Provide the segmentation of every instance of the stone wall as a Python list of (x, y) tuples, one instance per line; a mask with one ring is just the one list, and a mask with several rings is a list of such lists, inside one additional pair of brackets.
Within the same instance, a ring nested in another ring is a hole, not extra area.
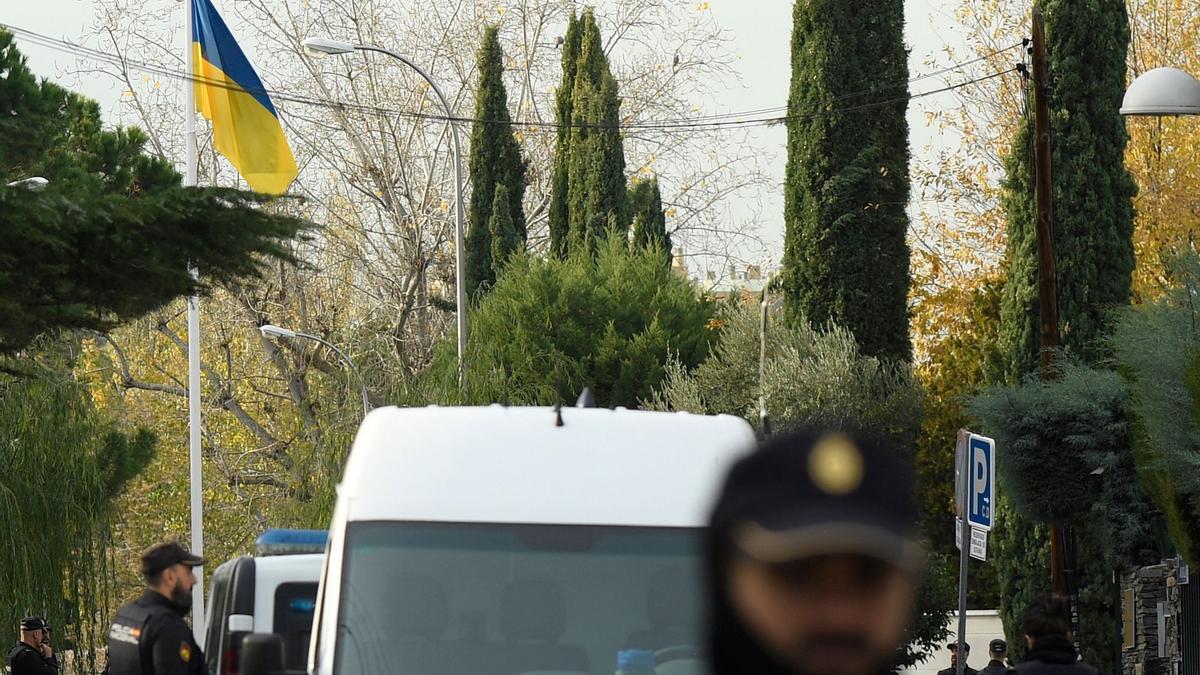
[[(1124, 621), (1123, 675), (1179, 675), (1182, 656), (1181, 633), (1180, 628), (1181, 606), (1178, 579), (1179, 565), (1177, 559), (1170, 559), (1160, 564), (1141, 568), (1125, 576), (1122, 583), (1122, 606)], [(1159, 603), (1165, 603), (1165, 631), (1160, 642)], [(1160, 656), (1160, 643), (1165, 649), (1165, 656)], [(1132, 618), (1133, 636), (1128, 635)], [(1132, 598), (1132, 615), (1129, 603)]]

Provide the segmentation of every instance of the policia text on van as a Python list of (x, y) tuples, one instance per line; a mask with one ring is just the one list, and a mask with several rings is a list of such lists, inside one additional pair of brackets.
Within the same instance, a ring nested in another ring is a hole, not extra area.
[(148, 587), (139, 599), (120, 608), (109, 632), (108, 639), (109, 657), (107, 675), (201, 675), (204, 669), (204, 657), (183, 617), (191, 607), (193, 587), (196, 581), (192, 570), (205, 562), (176, 543), (169, 542), (153, 546), (142, 554), (142, 572)]

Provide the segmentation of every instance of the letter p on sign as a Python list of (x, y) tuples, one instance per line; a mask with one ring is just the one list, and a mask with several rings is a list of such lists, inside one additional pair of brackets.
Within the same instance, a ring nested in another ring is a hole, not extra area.
[(970, 463), (969, 483), (970, 491), (968, 496), (969, 508), (968, 518), (971, 525), (978, 529), (990, 531), (993, 527), (996, 492), (996, 455), (995, 440), (970, 433), (968, 444)]

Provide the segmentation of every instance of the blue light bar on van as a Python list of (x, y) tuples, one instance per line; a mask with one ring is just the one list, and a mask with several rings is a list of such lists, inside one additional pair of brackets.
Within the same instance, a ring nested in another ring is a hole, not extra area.
[(270, 529), (263, 533), (256, 541), (256, 553), (260, 556), (266, 556), (311, 553), (323, 553), (328, 539), (328, 530)]

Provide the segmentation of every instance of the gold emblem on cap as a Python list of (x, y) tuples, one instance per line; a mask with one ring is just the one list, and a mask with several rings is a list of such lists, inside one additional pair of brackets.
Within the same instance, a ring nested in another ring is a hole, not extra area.
[(838, 496), (849, 494), (858, 488), (862, 481), (864, 472), (862, 454), (853, 442), (842, 434), (831, 434), (821, 438), (812, 449), (809, 459), (809, 473), (815, 485), (827, 494)]

